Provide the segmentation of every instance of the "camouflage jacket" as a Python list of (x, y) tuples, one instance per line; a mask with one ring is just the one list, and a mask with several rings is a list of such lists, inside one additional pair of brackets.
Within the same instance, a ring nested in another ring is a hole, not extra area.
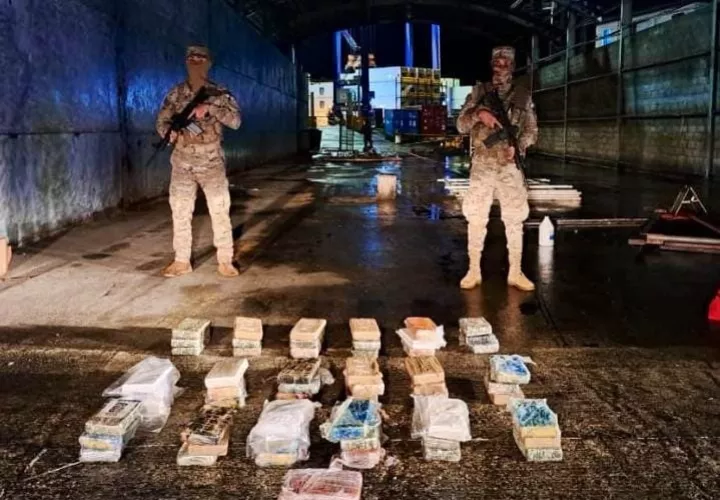
[[(462, 134), (471, 134), (474, 151), (474, 160), (498, 162), (502, 165), (510, 163), (505, 159), (505, 149), (508, 145), (507, 142), (498, 143), (488, 150), (482, 141), (494, 132), (483, 125), (477, 117), (477, 112), (483, 109), (490, 110), (489, 106), (484, 103), (484, 98), (492, 88), (491, 84), (487, 84), (476, 85), (468, 96), (457, 120), (458, 131)], [(528, 147), (536, 143), (538, 134), (537, 119), (531, 97), (528, 91), (522, 87), (513, 86), (509, 93), (505, 96), (501, 96), (501, 100), (508, 113), (510, 123), (519, 127), (518, 140), (520, 154), (524, 156)]]
[[(175, 145), (176, 149), (186, 150), (191, 149), (195, 146), (221, 145), (223, 134), (223, 125), (237, 130), (241, 123), (241, 115), (239, 107), (234, 97), (225, 89), (209, 81), (206, 87), (223, 93), (222, 95), (210, 97), (205, 103), (209, 105), (207, 117), (195, 121), (202, 131), (199, 135), (195, 136), (184, 130), (180, 134)], [(195, 94), (186, 81), (172, 88), (165, 98), (156, 120), (156, 129), (159, 135), (164, 136), (167, 132), (171, 124), (173, 115), (180, 113), (183, 109), (193, 98)]]

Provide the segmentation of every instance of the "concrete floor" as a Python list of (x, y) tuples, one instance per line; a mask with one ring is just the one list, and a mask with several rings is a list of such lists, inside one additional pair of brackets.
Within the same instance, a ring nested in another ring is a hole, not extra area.
[[(466, 267), (464, 221), (437, 179), (452, 173), (449, 163), (414, 158), (384, 165), (273, 165), (233, 178), (233, 215), (243, 276), (229, 281), (216, 276), (208, 217), (202, 209), (196, 220), (196, 272), (180, 279), (165, 280), (157, 274), (172, 254), (169, 210), (162, 201), (115, 218), (94, 221), (42, 244), (21, 250), (8, 279), (0, 288), (0, 498), (35, 499), (71, 498), (276, 499), (284, 470), (257, 468), (245, 455), (245, 438), (273, 390), (273, 378), (288, 356), (288, 330), (301, 315), (328, 318), (325, 359), (338, 379), (350, 346), (347, 319), (359, 316), (376, 317), (383, 330), (382, 366), (387, 386), (384, 402), (388, 453), (400, 462), (364, 473), (363, 499), (576, 498), (720, 498), (720, 333), (706, 324), (706, 306), (720, 282), (720, 256), (672, 253), (641, 254), (626, 244), (632, 229), (559, 230), (555, 249), (538, 251), (536, 230), (526, 232), (525, 270), (540, 285), (534, 295), (509, 290), (503, 282), (507, 267), (502, 226), (494, 218), (483, 260), (485, 281), (480, 289), (463, 293), (457, 285)], [(83, 422), (102, 406), (101, 391), (125, 370), (147, 355), (169, 356), (169, 329), (187, 315), (214, 321), (213, 339), (205, 355), (195, 358), (173, 358), (185, 389), (161, 435), (134, 439), (119, 465), (75, 465)], [(458, 464), (423, 461), (419, 442), (409, 440), (412, 403), (400, 343), (393, 331), (410, 315), (430, 316), (447, 327), (449, 346), (438, 355), (446, 370), (450, 392), (470, 405), (473, 441), (462, 446), (463, 460)], [(502, 352), (530, 355), (536, 363), (526, 396), (546, 398), (559, 415), (566, 461), (555, 464), (527, 464), (512, 441), (510, 416), (490, 404), (481, 384), (488, 358), (465, 353), (457, 344), (457, 320), (466, 315), (486, 315), (498, 334)], [(230, 326), (235, 315), (261, 316), (267, 328), (263, 357), (252, 361), (248, 376), (250, 398), (233, 426), (230, 455), (210, 469), (179, 468), (175, 465), (180, 429), (202, 402), (202, 377), (220, 357), (230, 355)], [(533, 219), (549, 211), (560, 217), (638, 217), (672, 201), (679, 183), (535, 160), (531, 175), (569, 181), (584, 192), (583, 207), (564, 213), (552, 207), (534, 207)], [(340, 379), (321, 394), (323, 406), (315, 418), (309, 467), (326, 467), (338, 446), (322, 441), (317, 428), (344, 393)], [(402, 191), (394, 204), (374, 203), (374, 177), (379, 171), (397, 173)]]

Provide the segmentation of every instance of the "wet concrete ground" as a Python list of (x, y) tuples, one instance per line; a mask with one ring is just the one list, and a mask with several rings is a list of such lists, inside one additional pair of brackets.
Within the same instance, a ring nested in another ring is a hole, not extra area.
[[(234, 218), (245, 273), (235, 281), (216, 277), (207, 215), (196, 218), (198, 258), (195, 273), (172, 281), (156, 276), (170, 252), (169, 212), (162, 202), (115, 219), (92, 223), (22, 252), (9, 279), (0, 285), (0, 498), (36, 499), (71, 498), (217, 498), (276, 499), (284, 470), (257, 468), (245, 455), (245, 438), (273, 390), (273, 379), (288, 356), (288, 331), (300, 316), (321, 316), (329, 320), (324, 360), (339, 380), (321, 393), (309, 463), (297, 466), (326, 467), (338, 447), (322, 440), (316, 427), (326, 419), (333, 403), (344, 398), (341, 371), (350, 346), (347, 319), (356, 316), (375, 316), (383, 329), (382, 365), (387, 386), (384, 407), (390, 418), (384, 425), (388, 453), (400, 463), (364, 473), (364, 499), (569, 498), (718, 498), (720, 494), (720, 390), (719, 333), (705, 322), (707, 304), (720, 282), (720, 256), (663, 252), (643, 255), (626, 244), (632, 229), (559, 230), (554, 249), (539, 251), (536, 230), (526, 232), (525, 270), (539, 285), (534, 295), (509, 290), (503, 282), (507, 267), (501, 223), (494, 218), (483, 259), (484, 281), (482, 288), (465, 293), (456, 286), (465, 271), (465, 225), (437, 178), (452, 174), (447, 164), (412, 158), (395, 165), (276, 165), (233, 178)], [(101, 391), (127, 368), (147, 355), (169, 356), (169, 328), (186, 316), (202, 316), (214, 321), (213, 340), (203, 357), (174, 359), (186, 388), (161, 435), (135, 439), (118, 465), (74, 465), (84, 421), (102, 406)], [(409, 315), (427, 315), (446, 326), (449, 346), (438, 355), (446, 370), (450, 393), (470, 406), (473, 441), (462, 446), (462, 463), (424, 462), (419, 442), (409, 440), (412, 402), (395, 328)], [(457, 344), (457, 320), (464, 315), (485, 315), (495, 327), (503, 352), (530, 355), (536, 363), (526, 396), (546, 398), (559, 415), (566, 461), (556, 464), (525, 463), (513, 442), (509, 415), (490, 405), (482, 385), (488, 359), (464, 352)], [(209, 470), (175, 466), (180, 430), (202, 401), (202, 379), (215, 361), (230, 354), (230, 326), (235, 315), (258, 315), (267, 324), (263, 358), (252, 361), (248, 376), (250, 398), (233, 426), (230, 454)], [(569, 181), (584, 192), (584, 206), (564, 217), (639, 217), (670, 203), (680, 186), (674, 182), (535, 161), (531, 175)], [(371, 200), (378, 171), (397, 173), (402, 191), (394, 203), (380, 205)], [(534, 219), (548, 208), (534, 207)]]

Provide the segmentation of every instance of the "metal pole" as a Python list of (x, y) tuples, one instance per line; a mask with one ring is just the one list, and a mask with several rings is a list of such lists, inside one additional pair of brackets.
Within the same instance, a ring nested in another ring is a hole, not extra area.
[(339, 30), (335, 34), (335, 44), (334, 50), (335, 54), (335, 81), (338, 82), (342, 73), (342, 34)]
[(529, 68), (530, 68), (529, 82), (531, 95), (534, 90), (535, 86), (535, 74), (536, 70), (537, 62), (539, 58), (539, 38), (537, 34), (531, 36), (530, 64)]
[(413, 41), (413, 31), (411, 22), (405, 22), (405, 67), (414, 67)]
[(373, 145), (372, 142), (372, 130), (367, 131), (370, 121), (370, 90), (369, 75), (370, 71), (369, 64), (369, 51), (370, 39), (367, 26), (361, 27), (361, 38), (361, 83), (362, 103), (361, 107), (362, 125), (362, 129), (367, 147), (371, 149)]
[(622, 156), (622, 130), (624, 110), (624, 78), (623, 74), (625, 54), (624, 43), (625, 45), (625, 35), (629, 33), (629, 28), (632, 24), (632, 0), (621, 0), (620, 25), (618, 45), (618, 58), (616, 104), (616, 163), (619, 169), (621, 164)]
[(568, 16), (568, 23), (566, 31), (565, 63), (564, 80), (563, 133), (563, 158), (566, 158), (567, 154), (568, 120), (568, 100), (570, 55), (571, 51), (572, 41), (574, 40), (575, 18), (574, 14), (570, 13)]
[(431, 25), (431, 47), (432, 65), (432, 69), (436, 70), (440, 69), (441, 60), (440, 55), (440, 26), (435, 24)]
[(718, 0), (712, 0), (712, 25), (711, 30), (712, 34), (710, 51), (709, 68), (710, 90), (708, 107), (707, 126), (707, 148), (706, 159), (705, 178), (710, 178), (714, 176), (714, 160), (715, 140), (717, 100), (717, 85), (718, 81), (717, 74), (718, 25)]

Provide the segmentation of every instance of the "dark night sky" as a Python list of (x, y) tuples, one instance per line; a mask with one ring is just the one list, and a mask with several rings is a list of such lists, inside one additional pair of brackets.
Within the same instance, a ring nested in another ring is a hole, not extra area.
[[(441, 59), (443, 76), (460, 78), (463, 84), (470, 84), (479, 78), (485, 78), (489, 73), (489, 56), (491, 47), (483, 37), (460, 33), (448, 29), (441, 31)], [(309, 39), (297, 46), (297, 56), (305, 71), (310, 73), (313, 80), (332, 80), (334, 69), (333, 49), (334, 39), (332, 34), (324, 34)], [(374, 42), (370, 44), (375, 54), (377, 66), (404, 66), (404, 24), (383, 24), (374, 27)], [(430, 24), (414, 24), (414, 49), (415, 67), (431, 67), (430, 36)], [(347, 45), (343, 40), (343, 65), (346, 59), (348, 51)], [(351, 32), (359, 44), (360, 33), (358, 29)]]

